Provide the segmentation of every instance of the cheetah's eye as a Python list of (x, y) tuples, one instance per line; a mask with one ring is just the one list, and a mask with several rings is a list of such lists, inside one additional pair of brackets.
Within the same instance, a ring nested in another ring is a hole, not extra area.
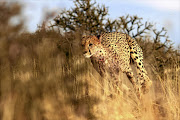
[(94, 44), (90, 43), (89, 46), (92, 46)]

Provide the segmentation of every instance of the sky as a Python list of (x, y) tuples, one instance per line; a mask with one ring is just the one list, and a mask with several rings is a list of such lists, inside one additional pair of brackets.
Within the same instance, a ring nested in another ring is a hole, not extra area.
[[(123, 16), (128, 14), (133, 15), (138, 15), (138, 16), (143, 18), (144, 22), (146, 21), (153, 22), (155, 25), (157, 29), (162, 29), (160, 28), (164, 27), (168, 30), (168, 34), (173, 43), (177, 46), (180, 44), (180, 0), (96, 0), (96, 2), (100, 4), (100, 5), (105, 4), (106, 7), (108, 7), (109, 13), (108, 17), (113, 20), (113, 19), (117, 19), (118, 17)], [(27, 1), (19, 0), (13, 0), (19, 2), (24, 6), (22, 12), (23, 16), (25, 16), (26, 24), (28, 28), (28, 30), (32, 32), (36, 31), (38, 23), (39, 25), (41, 24), (43, 19), (44, 19), (44, 14), (42, 13), (46, 13), (50, 11), (53, 11), (57, 13), (56, 16), (64, 8), (68, 9), (74, 6), (73, 1), (74, 0), (25, 0)], [(12, 0), (7, 0), (7, 1), (12, 2)]]

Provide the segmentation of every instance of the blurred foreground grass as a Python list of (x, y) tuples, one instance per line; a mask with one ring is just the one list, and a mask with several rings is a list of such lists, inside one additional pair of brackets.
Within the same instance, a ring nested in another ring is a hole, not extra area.
[[(117, 94), (111, 86), (111, 81), (109, 77), (101, 78), (92, 66), (90, 60), (87, 60), (81, 55), (80, 48), (77, 41), (80, 39), (78, 35), (69, 37), (70, 36), (63, 36), (52, 31), (38, 31), (32, 34), (26, 33), (22, 34), (13, 40), (1, 39), (0, 44), (0, 76), (1, 80), (0, 95), (0, 115), (2, 120), (10, 120), (14, 119), (21, 120), (39, 120), (43, 119), (52, 120), (82, 120), (86, 119), (125, 120), (140, 120), (138, 119), (147, 120), (175, 120), (179, 119), (180, 112), (179, 83), (179, 66), (174, 65), (173, 67), (166, 70), (164, 80), (161, 79), (155, 71), (149, 71), (151, 74), (154, 82), (153, 87), (149, 93), (143, 99), (143, 105), (136, 99), (133, 97), (124, 96), (121, 94)], [(122, 74), (121, 80), (123, 79), (125, 83), (130, 85), (126, 76)], [(71, 44), (61, 43), (60, 41), (66, 40), (73, 43)], [(109, 96), (113, 94), (114, 98)]]

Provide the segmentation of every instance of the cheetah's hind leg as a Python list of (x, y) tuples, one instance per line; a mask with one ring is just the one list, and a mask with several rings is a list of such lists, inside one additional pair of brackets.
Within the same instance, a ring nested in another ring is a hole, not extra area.
[[(131, 68), (129, 65), (129, 67), (125, 72), (128, 78), (132, 84), (136, 94), (139, 99), (141, 99), (142, 94), (141, 91), (140, 87), (141, 89), (140, 85), (137, 80), (136, 81)], [(132, 92), (131, 91), (131, 93), (132, 93)]]
[(132, 59), (136, 62), (137, 69), (137, 73), (138, 81), (137, 81), (141, 88), (142, 93), (144, 93), (144, 94), (148, 92), (151, 85), (152, 85), (152, 81), (150, 79), (147, 74), (147, 72), (144, 66), (143, 59), (143, 54), (142, 50), (139, 45), (138, 45), (134, 43), (133, 43), (131, 44), (130, 45), (130, 55)]

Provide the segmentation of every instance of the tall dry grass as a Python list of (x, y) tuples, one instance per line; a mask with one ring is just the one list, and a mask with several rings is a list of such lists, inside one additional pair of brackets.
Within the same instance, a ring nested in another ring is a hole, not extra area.
[[(11, 41), (4, 39), (0, 39), (0, 49), (1, 53), (0, 62), (0, 76), (1, 80), (0, 95), (0, 116), (2, 120), (39, 120), (43, 119), (48, 120), (84, 120), (88, 119), (107, 120), (176, 120), (180, 119), (180, 103), (179, 90), (180, 86), (179, 81), (180, 68), (178, 64), (174, 64), (168, 68), (165, 69), (163, 79), (154, 71), (152, 66), (146, 65), (149, 70), (150, 76), (153, 80), (153, 86), (149, 93), (144, 96), (142, 101), (139, 101), (133, 92), (130, 96), (123, 94), (121, 91), (117, 92), (117, 89), (113, 88), (113, 82), (108, 74), (103, 78), (96, 72), (91, 63), (90, 60), (86, 59), (82, 56), (81, 49), (79, 46), (78, 40), (80, 39), (78, 34), (75, 35), (63, 36), (52, 31), (40, 31), (32, 34), (26, 33), (20, 35), (15, 39)], [(132, 88), (132, 87), (125, 75), (122, 72), (120, 75), (123, 82)]]

